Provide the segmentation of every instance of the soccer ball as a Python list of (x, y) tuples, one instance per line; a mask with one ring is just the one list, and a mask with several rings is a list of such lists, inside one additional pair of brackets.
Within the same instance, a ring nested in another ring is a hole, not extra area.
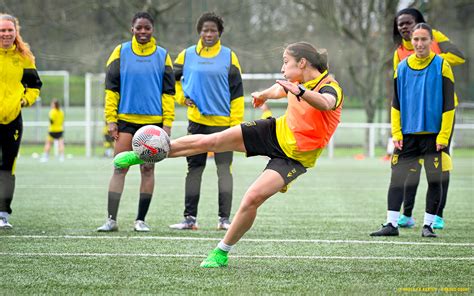
[(146, 163), (155, 163), (160, 161), (167, 157), (168, 153), (170, 149), (170, 141), (169, 137), (165, 131), (161, 128), (157, 126), (151, 125), (147, 125), (140, 128), (134, 135), (132, 141), (132, 145), (133, 151), (137, 154), (140, 159)]

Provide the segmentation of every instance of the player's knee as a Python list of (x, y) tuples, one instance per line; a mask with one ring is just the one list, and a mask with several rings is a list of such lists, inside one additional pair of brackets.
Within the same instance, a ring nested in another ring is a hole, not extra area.
[(258, 190), (254, 189), (250, 189), (246, 194), (245, 198), (244, 198), (241, 206), (245, 209), (257, 209), (262, 203), (263, 194)]
[(129, 170), (129, 168), (114, 168), (114, 175), (116, 175), (118, 177), (123, 177), (123, 179)]
[(148, 177), (153, 177), (154, 173), (154, 164), (142, 164), (141, 163), (140, 168), (141, 175)]

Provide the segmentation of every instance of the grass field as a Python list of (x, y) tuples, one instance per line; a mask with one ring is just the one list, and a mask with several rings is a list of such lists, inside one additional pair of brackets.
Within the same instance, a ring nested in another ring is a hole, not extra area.
[[(183, 209), (185, 159), (165, 160), (157, 165), (155, 193), (147, 219), (153, 231), (146, 234), (135, 233), (131, 228), (137, 211), (139, 180), (138, 168), (132, 169), (127, 179), (118, 217), (120, 231), (112, 234), (101, 234), (94, 231), (105, 221), (107, 184), (112, 171), (110, 159), (90, 159), (75, 157), (61, 164), (54, 159), (44, 164), (27, 156), (21, 157), (17, 165), (17, 184), (11, 221), (15, 229), (0, 232), (0, 264), (2, 271), (0, 282), (0, 295), (32, 294), (226, 294), (273, 294), (388, 295), (409, 293), (454, 291), (472, 294), (474, 257), (473, 205), (474, 157), (455, 157), (447, 208), (445, 212), (446, 229), (438, 231), (439, 239), (425, 239), (420, 237), (426, 182), (423, 177), (414, 214), (418, 222), (414, 229), (402, 230), (399, 238), (372, 238), (367, 235), (377, 229), (385, 219), (386, 195), (390, 172), (389, 163), (376, 159), (355, 160), (349, 157), (320, 160), (318, 166), (299, 178), (287, 193), (274, 196), (260, 209), (255, 225), (231, 253), (228, 268), (213, 270), (199, 269), (199, 264), (223, 236), (223, 232), (217, 230), (217, 182), (214, 163), (210, 162), (205, 172), (198, 218), (201, 230), (184, 232), (168, 230), (168, 225), (180, 221)], [(235, 212), (246, 189), (266, 165), (263, 157), (246, 158), (236, 154), (234, 162), (234, 195), (233, 212)]]

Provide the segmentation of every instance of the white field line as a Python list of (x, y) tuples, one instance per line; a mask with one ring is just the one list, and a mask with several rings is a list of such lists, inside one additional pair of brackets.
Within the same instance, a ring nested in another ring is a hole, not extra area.
[(17, 186), (16, 187), (16, 188), (23, 189), (70, 189), (101, 189), (105, 186), (101, 185), (68, 185), (48, 184), (31, 184), (33, 185), (26, 184), (22, 184)]
[[(399, 245), (409, 245), (432, 246), (473, 247), (474, 247), (474, 243), (457, 243), (435, 242), (408, 242), (398, 241), (358, 240), (334, 240), (312, 239), (241, 239), (242, 242), (274, 243), (303, 243), (326, 244), (376, 244)], [(62, 239), (60, 238), (69, 239), (84, 239), (107, 240), (157, 240), (180, 241), (220, 241), (220, 238), (192, 237), (172, 237), (150, 236), (92, 236), (68, 235), (60, 236), (38, 235), (4, 235), (0, 236), (0, 240), (5, 239)]]
[[(385, 260), (383, 261), (392, 260), (406, 260), (429, 261), (473, 261), (474, 257), (408, 257), (400, 256), (388, 257), (366, 256), (296, 256), (274, 255), (263, 256), (261, 255), (230, 255), (229, 258), (256, 259), (290, 259), (295, 260), (299, 259), (306, 260)], [(176, 254), (142, 253), (29, 253), (7, 252), (0, 252), (0, 256), (36, 257), (144, 257), (175, 258), (205, 258), (205, 255), (191, 254)]]
[[(93, 185), (89, 184), (65, 184), (61, 185), (55, 184), (19, 184), (14, 188), (21, 189), (36, 189), (40, 190), (47, 189), (55, 189), (59, 190), (63, 189), (66, 190), (70, 189), (74, 190), (83, 189), (104, 189), (104, 185), (102, 184)], [(366, 187), (356, 189), (359, 191), (370, 191), (370, 192), (378, 190), (385, 190), (387, 187), (381, 186), (379, 187)], [(316, 189), (319, 191), (340, 191), (340, 188), (326, 187), (321, 187), (321, 186)], [(472, 192), (472, 188), (467, 187), (463, 188), (457, 188), (456, 191), (463, 191)], [(159, 178), (167, 178), (165, 176)]]

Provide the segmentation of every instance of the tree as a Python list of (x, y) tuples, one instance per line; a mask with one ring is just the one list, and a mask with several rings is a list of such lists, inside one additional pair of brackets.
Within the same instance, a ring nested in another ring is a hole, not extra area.
[(390, 71), (391, 59), (393, 51), (391, 51), (390, 32), (394, 14), (398, 5), (398, 1), (370, 0), (336, 0), (332, 1), (322, 0), (293, 0), (304, 9), (311, 12), (317, 16), (323, 18), (336, 34), (355, 45), (351, 50), (355, 50), (357, 54), (355, 59), (348, 60), (348, 68), (358, 93), (362, 98), (368, 122), (373, 123), (380, 100), (384, 100), (384, 81)]

